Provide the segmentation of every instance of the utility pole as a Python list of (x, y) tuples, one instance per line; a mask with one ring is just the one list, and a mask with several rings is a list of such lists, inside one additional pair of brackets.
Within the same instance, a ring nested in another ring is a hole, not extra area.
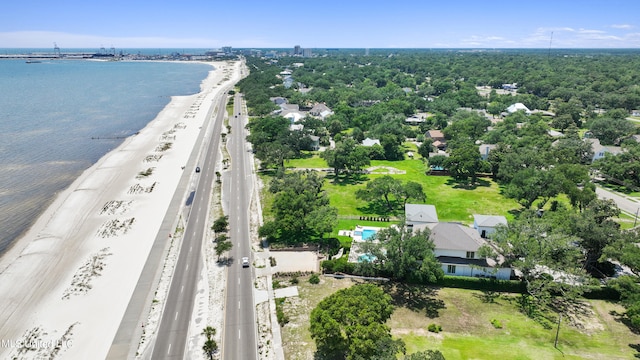
[(562, 318), (562, 314), (560, 312), (557, 327), (556, 335), (555, 338), (554, 347), (557, 349), (558, 338), (559, 334), (560, 326)]

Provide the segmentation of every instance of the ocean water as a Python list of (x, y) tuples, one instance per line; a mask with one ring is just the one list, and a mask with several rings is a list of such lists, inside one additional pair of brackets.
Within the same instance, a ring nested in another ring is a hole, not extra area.
[(115, 62), (68, 60), (55, 60), (29, 64), (22, 60), (0, 60), (0, 254), (25, 232), (52, 201), (57, 193), (69, 186), (81, 173), (108, 152), (118, 146), (124, 138), (137, 132), (153, 119), (169, 102), (171, 96), (199, 93), (201, 82), (213, 68), (207, 64), (156, 62)]

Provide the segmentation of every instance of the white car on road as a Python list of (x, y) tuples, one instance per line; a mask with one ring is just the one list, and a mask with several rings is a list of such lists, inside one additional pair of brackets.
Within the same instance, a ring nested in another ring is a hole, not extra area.
[(242, 257), (241, 262), (243, 267), (248, 267), (250, 266), (249, 259), (248, 257)]

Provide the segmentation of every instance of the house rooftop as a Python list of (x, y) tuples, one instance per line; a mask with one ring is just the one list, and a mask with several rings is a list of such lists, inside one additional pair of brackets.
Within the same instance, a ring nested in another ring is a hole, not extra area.
[(490, 227), (495, 227), (499, 225), (507, 225), (507, 221), (506, 217), (502, 216), (494, 215), (483, 215), (473, 214), (475, 226)]
[(510, 113), (514, 113), (518, 111), (523, 110), (526, 114), (530, 114), (532, 112), (522, 103), (514, 103), (507, 108), (507, 112)]
[(442, 222), (433, 227), (430, 237), (434, 244), (436, 249), (447, 250), (477, 251), (485, 241), (480, 236), (476, 230), (462, 224), (447, 222)]
[(438, 218), (435, 206), (427, 204), (405, 204), (405, 218), (407, 222), (437, 223), (439, 221)]
[(370, 147), (377, 144), (378, 145), (380, 145), (380, 141), (377, 139), (376, 139), (367, 138), (362, 141), (362, 145), (365, 146)]
[(439, 130), (428, 130), (426, 133), (427, 136), (431, 138), (436, 138), (434, 139), (440, 138), (444, 139), (444, 134)]

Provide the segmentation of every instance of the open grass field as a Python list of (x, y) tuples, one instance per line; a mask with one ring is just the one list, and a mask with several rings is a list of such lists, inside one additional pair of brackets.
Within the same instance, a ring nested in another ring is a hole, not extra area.
[[(439, 349), (447, 360), (472, 359), (628, 359), (640, 357), (640, 338), (619, 321), (617, 313), (624, 310), (619, 306), (605, 301), (587, 301), (581, 315), (571, 320), (564, 319), (560, 328), (558, 349), (554, 348), (555, 326), (548, 328), (527, 317), (519, 311), (517, 295), (504, 294), (497, 296), (490, 296), (480, 291), (445, 288), (441, 289), (427, 287), (395, 289), (388, 285), (384, 289), (394, 297), (396, 309), (387, 324), (391, 327), (393, 336), (404, 340), (408, 353), (431, 349)], [(284, 303), (284, 311), (291, 321), (282, 328), (283, 344), (286, 359), (312, 359), (315, 346), (308, 332), (310, 311), (325, 297), (340, 289), (357, 283), (349, 279), (335, 279), (321, 276), (321, 282), (317, 285), (309, 284), (306, 277), (299, 279), (299, 297), (287, 299)], [(432, 323), (441, 325), (443, 331), (437, 334), (429, 332), (426, 327)], [(490, 323), (494, 318), (502, 324), (501, 330), (496, 328)]]
[[(455, 183), (449, 176), (433, 176), (425, 174), (426, 168), (425, 164), (419, 159), (408, 159), (401, 161), (371, 161), (370, 167), (378, 167), (375, 171), (356, 180), (351, 179), (347, 180), (340, 178), (338, 182), (331, 176), (327, 176), (325, 188), (329, 195), (331, 201), (331, 205), (337, 207), (339, 215), (368, 216), (385, 215), (386, 209), (372, 207), (365, 201), (356, 199), (355, 192), (359, 189), (366, 187), (366, 181), (388, 174), (404, 182), (409, 181), (414, 181), (421, 184), (427, 197), (426, 203), (435, 205), (440, 221), (455, 221), (471, 224), (473, 220), (472, 214), (503, 215), (510, 219), (514, 218), (512, 213), (521, 207), (514, 199), (508, 199), (501, 195), (500, 187), (489, 179), (479, 179), (479, 185), (474, 188), (467, 188)], [(290, 168), (327, 168), (326, 161), (316, 156), (310, 158), (290, 160), (286, 165)], [(403, 213), (398, 210), (397, 214)]]

